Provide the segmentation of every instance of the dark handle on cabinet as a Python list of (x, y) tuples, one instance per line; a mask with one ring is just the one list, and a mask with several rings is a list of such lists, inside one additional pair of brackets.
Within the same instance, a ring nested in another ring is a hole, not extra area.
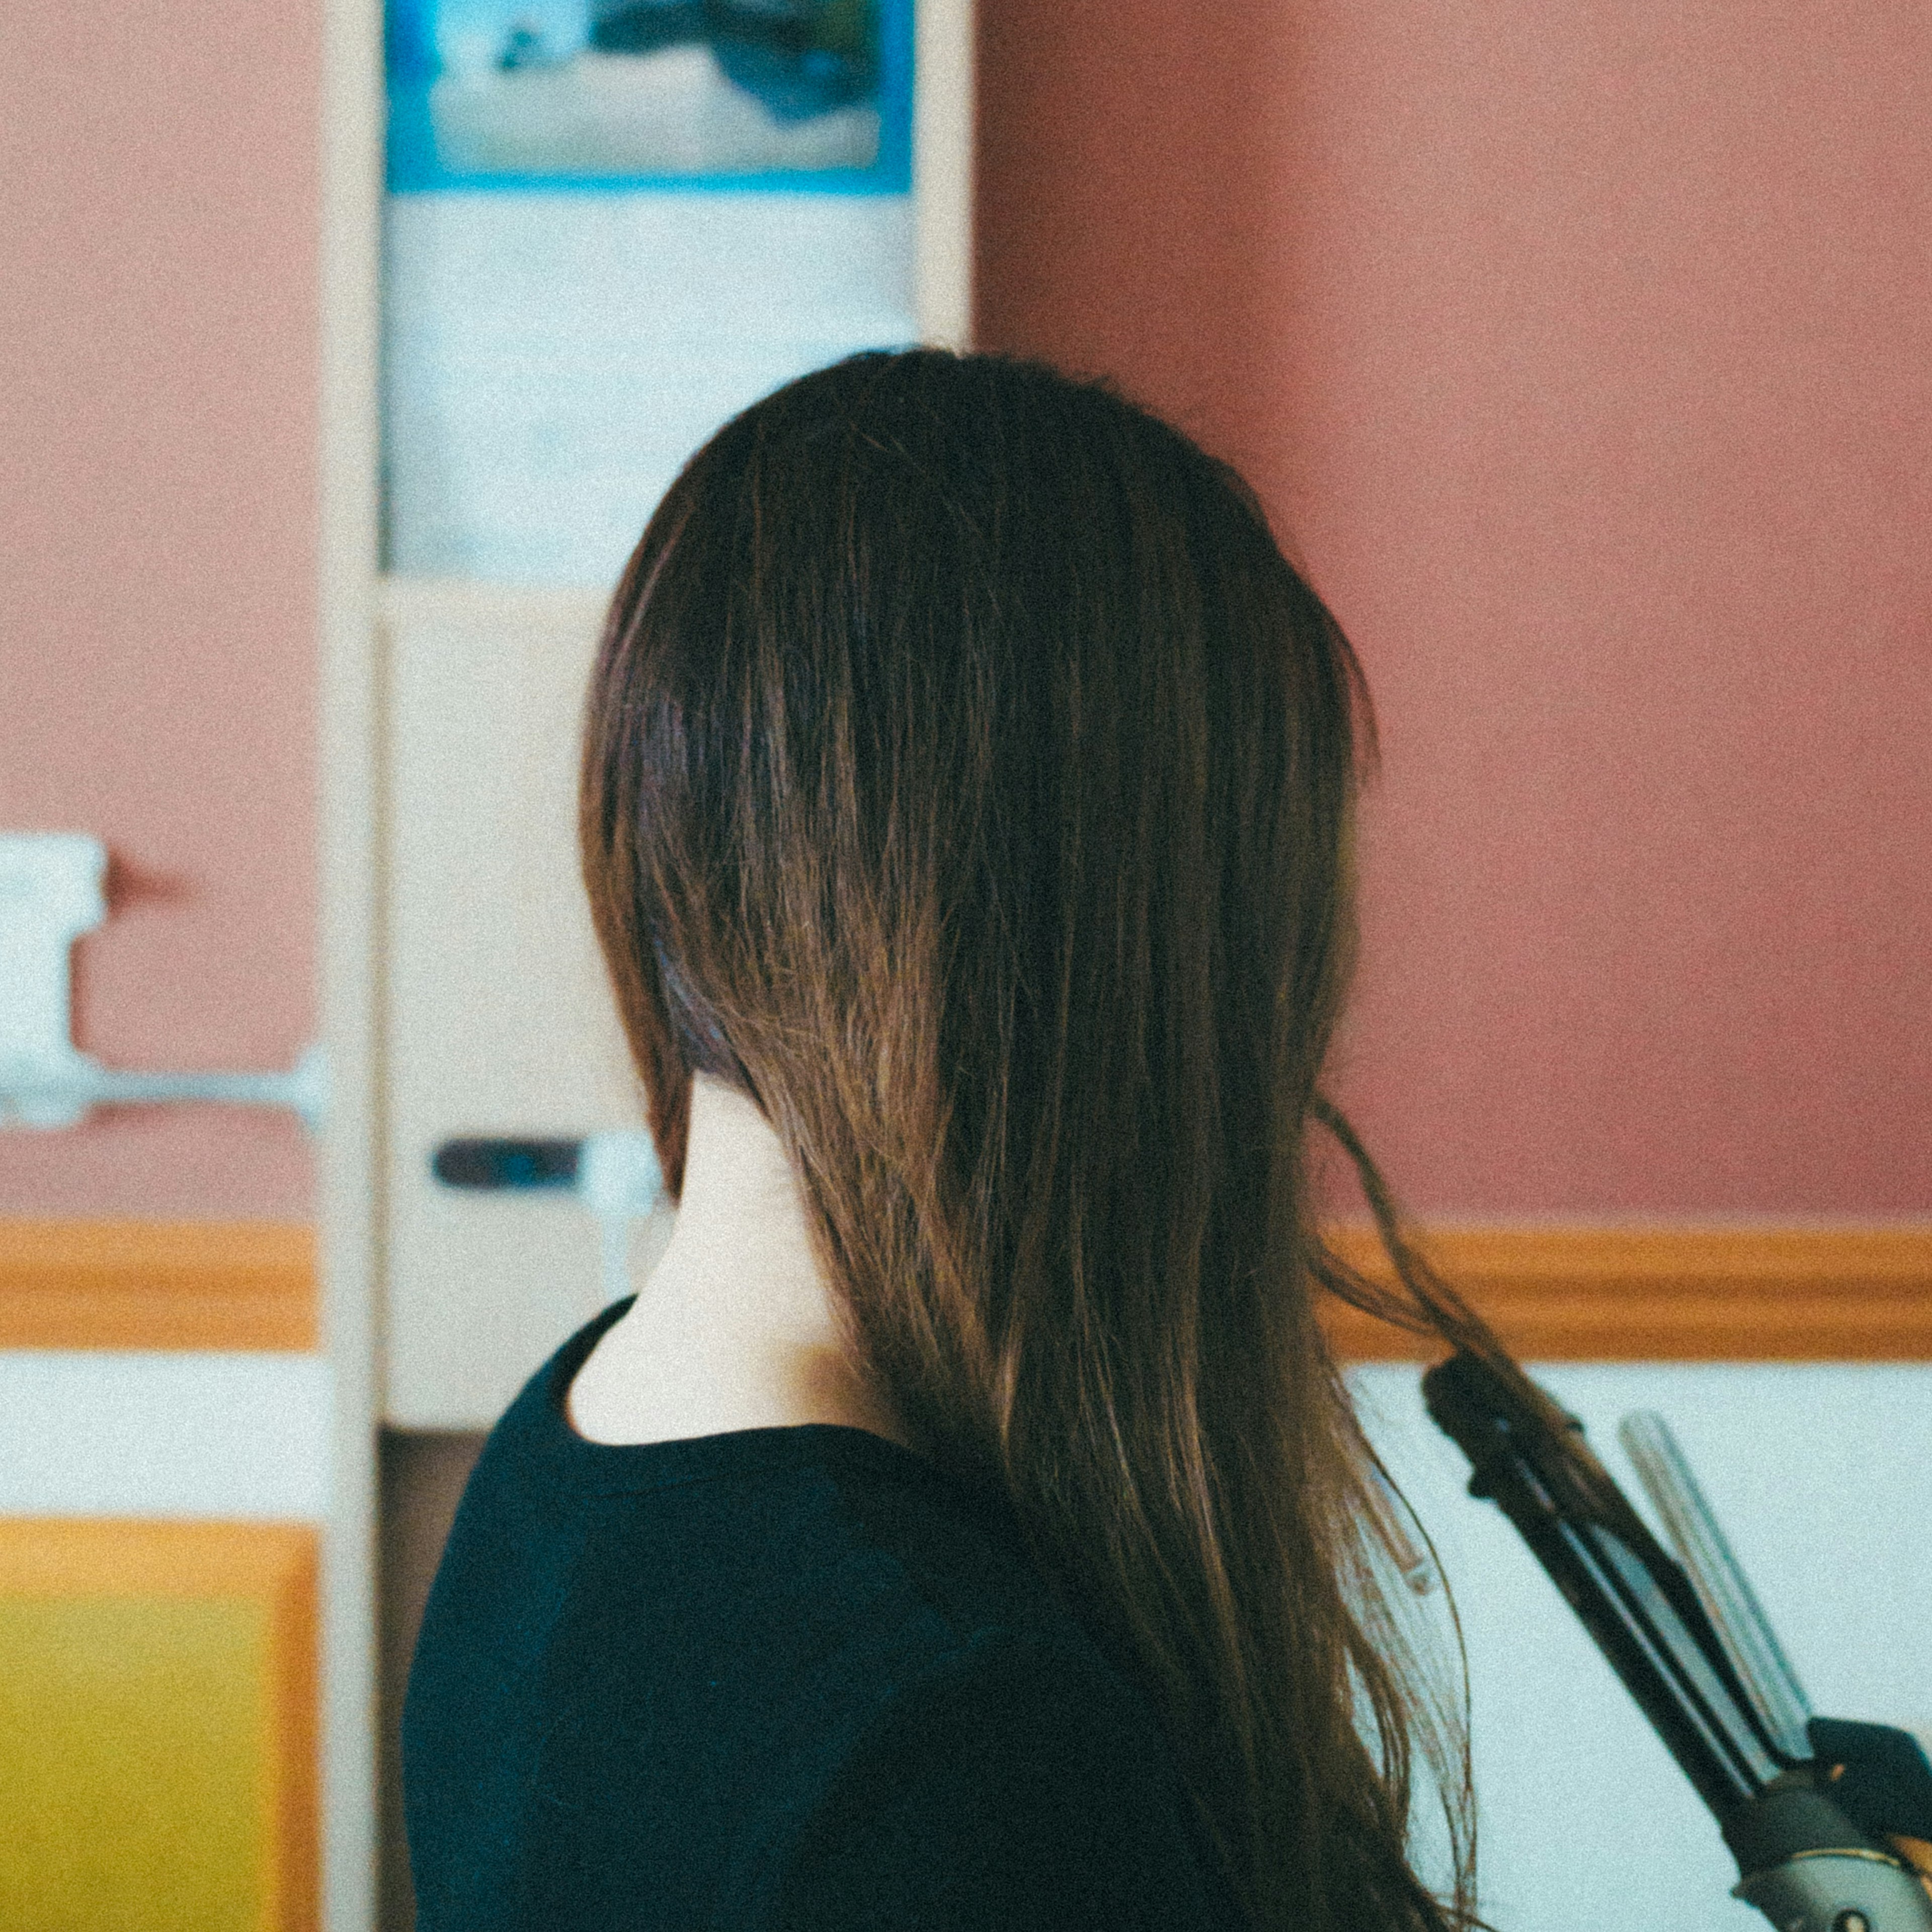
[(448, 1186), (466, 1190), (571, 1190), (577, 1184), (582, 1142), (576, 1139), (477, 1137), (446, 1140), (436, 1150), (431, 1164), (435, 1178)]

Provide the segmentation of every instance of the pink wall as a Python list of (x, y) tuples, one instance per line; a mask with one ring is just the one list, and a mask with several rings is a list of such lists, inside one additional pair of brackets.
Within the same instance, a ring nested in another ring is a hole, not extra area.
[[(285, 1066), (314, 1030), (314, 530), (317, 34), (315, 9), (248, 0), (221, 7), (38, 0), (8, 16), (3, 173), (9, 188), (5, 273), (0, 275), (0, 829), (92, 830), (107, 841), (115, 864), (112, 918), (78, 950), (79, 1041), (112, 1065), (178, 1067)], [(72, 1133), (0, 1132), (0, 1214), (296, 1217), (309, 1212), (309, 1160), (299, 1129), (283, 1118), (226, 1109), (124, 1111)]]
[[(1927, 544), (1932, 74), (1916, 0), (1841, 9), (1758, 0), (1634, 0), (1610, 12), (1509, 0), (1451, 10), (1382, 0), (1238, 0), (1205, 34), (1154, 0), (1121, 0), (1106, 24), (1058, 0), (983, 0), (982, 338), (1115, 375), (1247, 467), (1363, 652), (1384, 723), (1387, 770), (1365, 830), (1367, 956), (1340, 1084), (1400, 1186), (1441, 1216), (1924, 1214), (1932, 1198), (1932, 549)], [(10, 273), (0, 278), (0, 540), (14, 564), (0, 590), (0, 827), (92, 829), (110, 842), (122, 880), (113, 922), (81, 949), (81, 1042), (115, 1064), (284, 1065), (313, 1030), (315, 12), (248, 1), (221, 11), (40, 0), (9, 24)], [(0, 1213), (301, 1215), (309, 1202), (306, 1150), (287, 1122), (214, 1110), (120, 1115), (72, 1135), (0, 1136)]]
[(1204, 32), (1155, 0), (1123, 0), (1106, 26), (1057, 0), (982, 0), (982, 340), (1114, 375), (1246, 468), (1363, 655), (1384, 725), (1384, 775), (1364, 825), (1366, 959), (1337, 1084), (1400, 1192), (1437, 1218), (1922, 1215), (1932, 1208), (1932, 42), (1916, 1), (1631, 0), (1610, 10), (1513, 0), (1427, 8), (1408, 0), (1240, 0)]

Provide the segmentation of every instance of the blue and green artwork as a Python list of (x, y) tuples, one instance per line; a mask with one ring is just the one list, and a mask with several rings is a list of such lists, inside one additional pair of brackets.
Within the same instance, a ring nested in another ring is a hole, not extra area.
[(392, 192), (458, 188), (782, 188), (846, 192), (904, 192), (910, 179), (914, 0), (388, 0), (386, 23), (389, 112), (387, 179)]

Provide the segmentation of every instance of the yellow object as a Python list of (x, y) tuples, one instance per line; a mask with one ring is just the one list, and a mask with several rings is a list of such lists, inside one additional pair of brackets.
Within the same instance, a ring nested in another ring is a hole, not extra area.
[(0, 1520), (0, 1924), (9, 1932), (310, 1932), (316, 1922), (314, 1655), (315, 1535), (306, 1526), (92, 1520)]

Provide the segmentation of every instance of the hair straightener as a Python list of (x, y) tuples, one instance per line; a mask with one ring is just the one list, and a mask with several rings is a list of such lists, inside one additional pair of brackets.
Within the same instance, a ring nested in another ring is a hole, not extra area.
[(1677, 1552), (1667, 1554), (1586, 1443), (1582, 1426), (1518, 1370), (1460, 1352), (1422, 1377), (1428, 1412), (1471, 1462), (1470, 1493), (1494, 1502), (1515, 1526), (1714, 1816), (1741, 1874), (1732, 1894), (1760, 1909), (1781, 1932), (1932, 1932), (1932, 1892), (1888, 1841), (1893, 1836), (1932, 1840), (1932, 1762), (1911, 1733), (1886, 1726), (1816, 1718), (1674, 1439), (1660, 1418), (1644, 1412), (1625, 1417), (1619, 1435)]

